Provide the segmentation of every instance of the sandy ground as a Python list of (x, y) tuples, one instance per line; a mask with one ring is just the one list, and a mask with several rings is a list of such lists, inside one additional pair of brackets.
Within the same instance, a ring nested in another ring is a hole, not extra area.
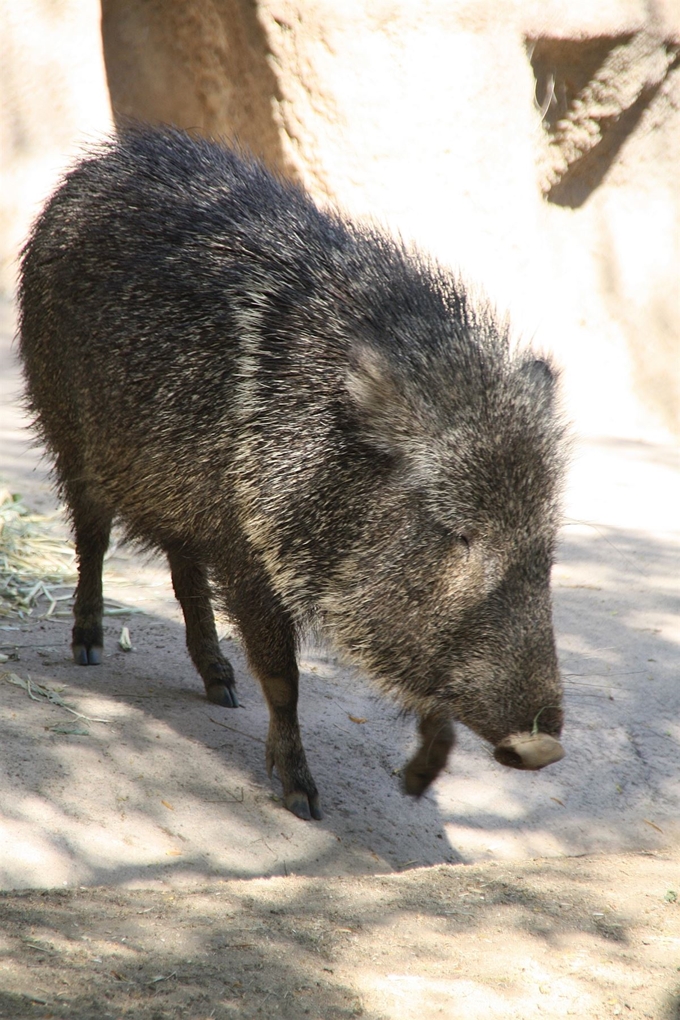
[[(118, 548), (108, 562), (107, 593), (131, 611), (107, 617), (105, 664), (85, 670), (69, 661), (69, 613), (45, 619), (46, 602), (27, 621), (0, 620), (0, 651), (11, 658), (0, 668), (0, 757), (4, 776), (0, 798), (0, 978), (0, 1016), (203, 1018), (240, 1016), (426, 1018), (680, 1016), (680, 688), (678, 681), (680, 558), (680, 469), (676, 448), (651, 437), (579, 437), (567, 495), (566, 518), (554, 580), (556, 632), (566, 687), (565, 760), (534, 776), (502, 769), (482, 742), (464, 730), (446, 772), (423, 800), (414, 804), (399, 793), (399, 771), (415, 742), (413, 724), (320, 649), (306, 648), (302, 665), (301, 722), (310, 765), (322, 794), (324, 821), (303, 824), (284, 810), (263, 765), (266, 710), (236, 637), (225, 628), (225, 648), (236, 669), (242, 708), (233, 712), (208, 705), (184, 648), (183, 629), (163, 562), (143, 560), (132, 549)], [(55, 506), (38, 452), (30, 448), (18, 399), (19, 375), (10, 350), (11, 313), (5, 308), (0, 344), (0, 481), (39, 510)], [(72, 710), (28, 695), (27, 680), (57, 691)], [(125, 653), (117, 643), (123, 625), (131, 632), (133, 650)]]

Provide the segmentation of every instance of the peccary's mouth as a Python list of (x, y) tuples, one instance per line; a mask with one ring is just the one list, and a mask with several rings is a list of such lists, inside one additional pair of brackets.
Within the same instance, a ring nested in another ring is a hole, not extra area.
[(564, 756), (564, 751), (559, 741), (545, 733), (527, 733), (515, 733), (501, 740), (494, 750), (494, 757), (500, 763), (506, 766), (522, 770), (537, 770), (561, 760)]

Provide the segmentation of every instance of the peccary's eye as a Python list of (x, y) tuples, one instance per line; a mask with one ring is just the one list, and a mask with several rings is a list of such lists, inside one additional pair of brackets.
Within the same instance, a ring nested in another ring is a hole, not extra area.
[(457, 537), (459, 543), (467, 555), (469, 555), (471, 543), (470, 537), (465, 534), (459, 534)]

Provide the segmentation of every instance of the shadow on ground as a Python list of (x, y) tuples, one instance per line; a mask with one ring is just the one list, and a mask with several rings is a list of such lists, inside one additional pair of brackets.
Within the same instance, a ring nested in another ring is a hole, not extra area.
[[(86, 889), (0, 896), (0, 920), (3, 933), (2, 961), (11, 975), (0, 995), (0, 1016), (85, 1018), (130, 1016), (147, 1020), (309, 1015), (327, 1020), (360, 1016), (370, 1018), (463, 1015), (469, 1020), (514, 1017), (619, 1015), (675, 1017), (677, 999), (672, 992), (673, 946), (678, 940), (678, 908), (662, 899), (664, 865), (674, 870), (678, 860), (620, 858), (618, 876), (605, 872), (602, 860), (583, 860), (576, 875), (570, 861), (462, 868), (443, 866), (398, 875), (349, 879), (278, 878), (267, 880), (217, 882), (189, 891)], [(670, 944), (648, 948), (655, 937)], [(641, 927), (640, 914), (656, 914)]]
[[(284, 810), (263, 763), (268, 714), (258, 687), (250, 678), (238, 640), (224, 642), (235, 667), (243, 708), (228, 711), (208, 704), (183, 646), (183, 629), (176, 620), (154, 615), (117, 616), (107, 621), (107, 655), (102, 667), (75, 667), (68, 656), (70, 620), (30, 619), (13, 631), (0, 631), (5, 652), (20, 656), (3, 668), (57, 691), (81, 715), (107, 723), (79, 719), (57, 705), (32, 700), (24, 689), (3, 682), (2, 761), (8, 779), (1, 796), (4, 836), (0, 857), (4, 886), (145, 883), (172, 875), (180, 884), (201, 878), (382, 873), (442, 863), (632, 849), (662, 845), (676, 830), (680, 811), (680, 695), (675, 674), (677, 644), (669, 622), (677, 602), (672, 548), (648, 535), (580, 525), (566, 530), (555, 583), (556, 625), (566, 687), (565, 761), (533, 776), (502, 769), (479, 740), (460, 728), (460, 743), (443, 777), (419, 803), (401, 796), (398, 775), (414, 744), (413, 727), (392, 705), (317, 649), (303, 654), (301, 710), (303, 737), (327, 815), (322, 823), (302, 823)], [(123, 653), (116, 641), (123, 623), (131, 630), (134, 651)]]

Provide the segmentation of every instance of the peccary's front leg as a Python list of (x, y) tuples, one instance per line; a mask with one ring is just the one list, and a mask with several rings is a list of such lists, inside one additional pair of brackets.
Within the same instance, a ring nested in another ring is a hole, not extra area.
[(187, 647), (193, 663), (204, 681), (207, 697), (210, 702), (225, 707), (238, 707), (233, 669), (229, 662), (220, 651), (211, 602), (211, 596), (206, 571), (197, 553), (184, 544), (181, 548), (165, 547), (170, 566), (174, 591), (183, 611), (185, 622)]
[(439, 715), (425, 715), (421, 717), (418, 729), (421, 737), (421, 745), (404, 770), (403, 785), (404, 792), (415, 797), (420, 797), (444, 768), (455, 739), (452, 723), (448, 717)]
[(269, 708), (270, 720), (266, 749), (266, 762), (269, 775), (275, 767), (282, 784), (285, 807), (303, 820), (322, 819), (317, 788), (308, 767), (300, 733), (297, 712), (299, 674), (296, 660), (295, 633), (292, 621), (271, 590), (263, 572), (253, 563), (248, 579), (242, 579), (237, 595), (229, 598), (230, 608), (238, 620), (251, 668), (261, 684)]
[(294, 674), (291, 670), (275, 675), (271, 673), (264, 677), (260, 670), (258, 674), (269, 706), (270, 720), (266, 749), (266, 763), (270, 776), (274, 767), (282, 782), (285, 807), (303, 820), (322, 819), (318, 792), (308, 767), (299, 729), (297, 714), (298, 678), (296, 667)]

